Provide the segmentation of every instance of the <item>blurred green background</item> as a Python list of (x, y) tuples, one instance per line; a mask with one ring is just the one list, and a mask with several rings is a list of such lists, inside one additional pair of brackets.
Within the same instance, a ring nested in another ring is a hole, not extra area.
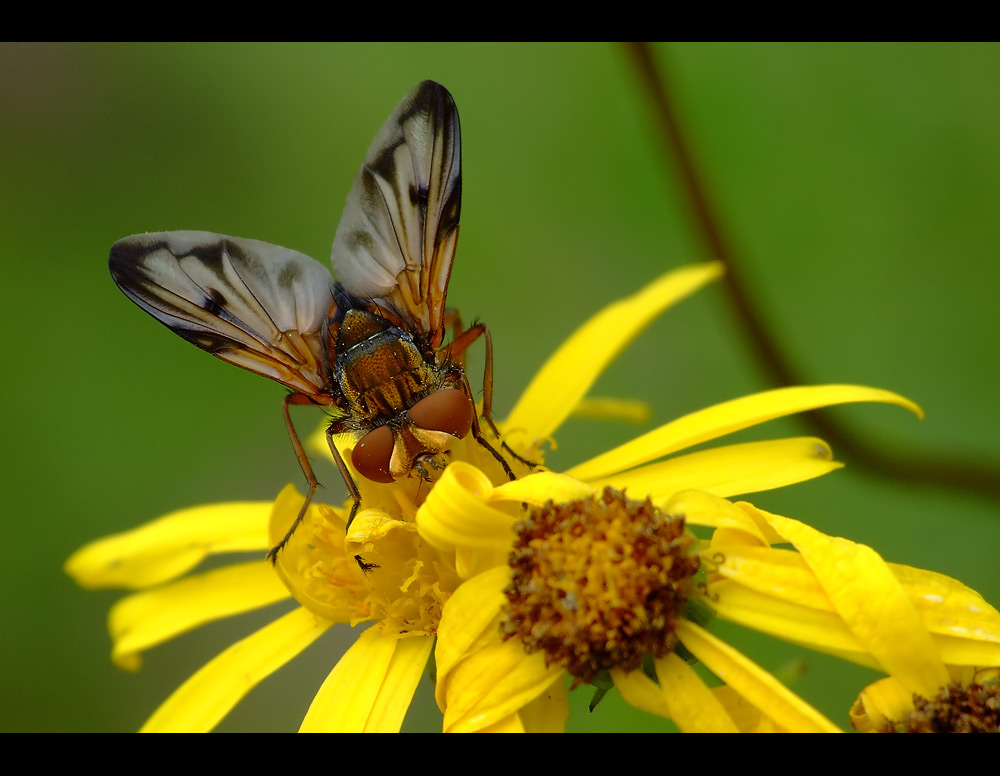
[[(343, 202), (372, 136), (398, 101), (419, 79), (434, 78), (452, 90), (462, 115), (464, 175), (462, 233), (448, 300), (465, 314), (488, 322), (496, 340), (496, 409), (501, 418), (546, 356), (593, 311), (673, 267), (705, 258), (653, 130), (651, 112), (624, 51), (615, 45), (1, 45), (0, 54), (0, 258), (6, 271), (0, 290), (7, 333), (2, 402), (6, 548), (1, 589), (0, 731), (133, 731), (180, 682), (227, 645), (273, 619), (281, 607), (202, 628), (148, 654), (145, 669), (132, 676), (112, 668), (104, 618), (119, 593), (81, 591), (61, 572), (64, 559), (85, 542), (187, 505), (223, 500), (272, 498), (287, 481), (302, 482), (280, 415), (281, 387), (203, 355), (138, 310), (114, 287), (105, 264), (111, 243), (142, 230), (202, 229), (267, 240), (326, 260)], [(753, 296), (783, 349), (811, 382), (852, 382), (897, 390), (926, 408), (923, 423), (895, 406), (853, 406), (837, 414), (863, 437), (947, 460), (961, 454), (995, 468), (1000, 460), (998, 337), (1000, 333), (1000, 47), (993, 45), (688, 45), (656, 46), (722, 218), (745, 264)], [(889, 479), (850, 467), (817, 481), (751, 497), (755, 503), (873, 546), (889, 560), (947, 572), (1000, 604), (1000, 516), (995, 499)], [(645, 399), (652, 407), (652, 425), (710, 404), (770, 387), (720, 289), (711, 287), (658, 320), (611, 368), (593, 393)], [(221, 726), (222, 730), (295, 730), (317, 686), (355, 633), (341, 627), (256, 689)], [(724, 635), (790, 682), (841, 726), (857, 691), (876, 674), (725, 626)], [(576, 420), (565, 426), (549, 464), (567, 466), (637, 433), (625, 425)], [(667, 729), (633, 714), (614, 694), (591, 716), (583, 692), (574, 694), (574, 730)], [(407, 730), (438, 730), (441, 722), (426, 681), (407, 720)], [(757, 428), (747, 439), (809, 433), (799, 421)], [(332, 500), (343, 494), (335, 471), (320, 471)], [(298, 413), (303, 430), (320, 420)]]

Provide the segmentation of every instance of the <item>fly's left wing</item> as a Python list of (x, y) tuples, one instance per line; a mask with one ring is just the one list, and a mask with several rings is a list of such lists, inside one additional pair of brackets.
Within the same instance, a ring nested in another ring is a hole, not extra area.
[(461, 147), (459, 118), (453, 98), (441, 84), (424, 80), (405, 97), (377, 134), (349, 195), (334, 240), (331, 261), (337, 281), (353, 296), (374, 301), (378, 306), (399, 316), (436, 349), (443, 340), (445, 298), (457, 241), (461, 199)]
[(333, 282), (329, 272), (315, 260), (296, 251), (259, 241), (197, 231), (177, 231), (134, 235), (118, 241), (111, 248), (109, 264), (114, 281), (131, 300), (183, 338), (226, 361), (275, 380), (296, 391), (318, 399), (318, 403), (330, 403), (327, 328), (333, 302)]

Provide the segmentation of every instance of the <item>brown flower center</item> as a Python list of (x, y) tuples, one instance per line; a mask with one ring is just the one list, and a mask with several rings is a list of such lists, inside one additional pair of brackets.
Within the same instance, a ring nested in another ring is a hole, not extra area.
[(956, 682), (949, 684), (933, 699), (929, 700), (918, 695), (914, 695), (914, 709), (889, 732), (1000, 732), (1000, 682), (993, 679), (981, 684), (976, 682), (966, 685)]
[(519, 637), (528, 651), (545, 650), (550, 663), (559, 662), (579, 682), (590, 682), (599, 671), (616, 667), (631, 671), (640, 667), (645, 655), (664, 656), (675, 647), (674, 622), (682, 610), (690, 580), (700, 565), (688, 552), (695, 539), (684, 531), (684, 517), (664, 514), (650, 503), (631, 500), (610, 486), (594, 498), (562, 504), (549, 502), (517, 526), (518, 534), (509, 562), (513, 572), (510, 586), (504, 591), (508, 601), (505, 619), (501, 627), (504, 638)]

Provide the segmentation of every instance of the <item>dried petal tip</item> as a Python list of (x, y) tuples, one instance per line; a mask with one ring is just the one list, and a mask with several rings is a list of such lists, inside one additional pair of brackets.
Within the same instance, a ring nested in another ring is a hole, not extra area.
[(504, 638), (519, 637), (528, 651), (545, 650), (549, 664), (559, 663), (579, 682), (590, 682), (600, 670), (614, 668), (633, 670), (640, 667), (647, 653), (661, 658), (670, 652), (677, 642), (673, 627), (682, 610), (689, 581), (700, 565), (688, 552), (695, 539), (684, 531), (684, 517), (664, 514), (649, 501), (630, 500), (621, 492), (609, 487), (593, 498), (559, 504), (550, 501), (517, 526), (518, 534), (509, 560), (513, 578), (505, 593), (507, 598), (506, 617), (501, 627)]

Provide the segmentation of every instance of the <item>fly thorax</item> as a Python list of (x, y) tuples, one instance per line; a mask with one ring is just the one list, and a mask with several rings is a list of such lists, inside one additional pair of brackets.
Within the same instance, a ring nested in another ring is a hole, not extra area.
[(386, 421), (407, 410), (436, 384), (435, 366), (427, 362), (410, 333), (375, 314), (359, 309), (351, 309), (346, 312), (337, 332), (335, 373), (343, 395), (353, 414), (363, 421)]

